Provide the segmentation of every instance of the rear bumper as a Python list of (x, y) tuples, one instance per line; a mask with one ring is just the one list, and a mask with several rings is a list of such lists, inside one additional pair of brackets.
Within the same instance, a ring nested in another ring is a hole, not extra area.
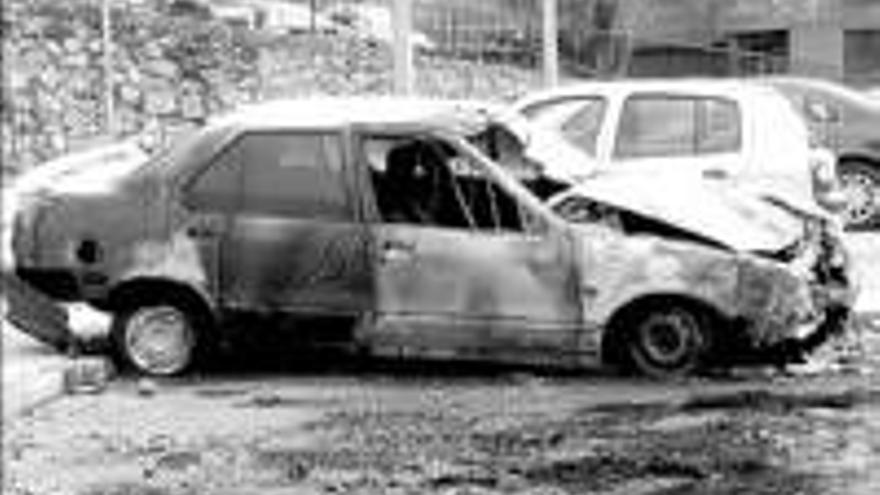
[(61, 350), (67, 350), (74, 342), (74, 336), (70, 326), (67, 311), (54, 300), (13, 274), (6, 272), (0, 272), (0, 280), (2, 280), (3, 296), (6, 300), (7, 308), (5, 315), (5, 319), (21, 331), (44, 343)]

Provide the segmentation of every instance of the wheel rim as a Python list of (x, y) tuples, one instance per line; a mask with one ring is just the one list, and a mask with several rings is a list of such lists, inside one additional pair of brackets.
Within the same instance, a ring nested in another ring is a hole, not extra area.
[(696, 321), (689, 315), (677, 312), (653, 314), (645, 320), (639, 329), (638, 335), (640, 349), (648, 362), (664, 369), (674, 369), (687, 363), (691, 358), (699, 334)]
[(849, 224), (858, 224), (866, 222), (874, 215), (876, 208), (876, 185), (870, 176), (859, 173), (844, 173), (841, 178), (841, 185), (846, 198), (846, 206), (843, 214), (845, 222)]
[(160, 306), (139, 309), (129, 318), (125, 335), (125, 343), (128, 354), (133, 364), (141, 370), (153, 375), (170, 375), (180, 372), (190, 363), (194, 342), (194, 335), (185, 315), (179, 310), (171, 306)]

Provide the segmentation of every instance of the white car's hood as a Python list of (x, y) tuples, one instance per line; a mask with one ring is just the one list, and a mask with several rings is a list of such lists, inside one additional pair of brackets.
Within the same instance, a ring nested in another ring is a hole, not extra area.
[(803, 221), (790, 213), (754, 195), (711, 185), (699, 180), (689, 181), (616, 176), (591, 179), (582, 182), (563, 195), (576, 194), (662, 222), (713, 241), (738, 251), (749, 252), (774, 252), (792, 245), (802, 238), (804, 231)]

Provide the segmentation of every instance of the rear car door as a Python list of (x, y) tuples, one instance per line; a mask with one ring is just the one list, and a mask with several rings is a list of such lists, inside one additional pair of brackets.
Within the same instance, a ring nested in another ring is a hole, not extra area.
[(687, 178), (698, 178), (734, 182), (744, 171), (743, 145), (744, 137), (742, 116), (736, 100), (721, 97), (654, 93), (633, 93), (623, 101), (618, 117), (611, 153), (606, 168), (611, 173), (623, 173), (677, 175)]
[[(580, 312), (571, 245), (564, 232), (554, 231), (512, 193), (481, 170), (478, 163), (448, 143), (438, 144), (433, 138), (425, 140), (427, 152), (436, 151), (439, 157), (429, 159), (418, 153), (404, 154), (404, 159), (424, 162), (403, 189), (389, 181), (406, 181), (404, 172), (396, 171), (394, 147), (412, 145), (393, 140), (380, 146), (385, 152), (365, 151), (363, 159), (375, 162), (368, 164), (377, 205), (374, 218), (377, 322), (367, 339), (377, 349), (396, 353), (403, 349), (419, 354), (524, 359), (550, 355), (562, 358), (577, 349)], [(393, 210), (408, 196), (425, 205), (424, 214), (404, 215)], [(362, 145), (371, 147), (367, 137)]]
[(252, 132), (241, 135), (214, 158), (213, 163), (201, 179), (206, 184), (211, 182), (210, 172), (235, 178), (223, 180), (235, 184), (235, 206), (229, 211), (228, 222), (222, 240), (218, 282), (224, 307), (247, 311), (274, 312), (356, 313), (368, 306), (371, 292), (368, 255), (366, 250), (364, 226), (354, 221), (341, 133), (284, 130)]

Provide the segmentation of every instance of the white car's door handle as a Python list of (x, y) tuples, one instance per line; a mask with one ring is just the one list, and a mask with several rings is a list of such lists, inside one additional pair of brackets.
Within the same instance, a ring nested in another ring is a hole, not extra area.
[(703, 177), (708, 179), (712, 179), (721, 180), (729, 178), (729, 174), (726, 170), (713, 168), (714, 169), (707, 169), (702, 172)]

